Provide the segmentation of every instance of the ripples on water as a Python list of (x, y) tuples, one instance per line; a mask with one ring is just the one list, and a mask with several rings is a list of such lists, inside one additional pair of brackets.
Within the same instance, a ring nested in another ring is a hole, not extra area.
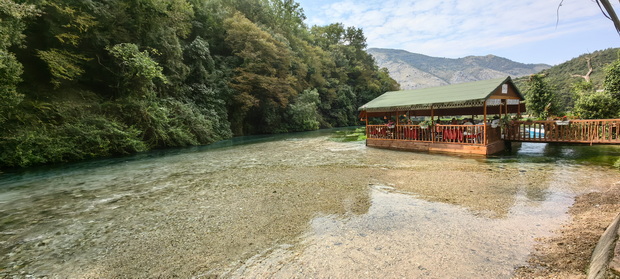
[(618, 180), (618, 172), (609, 167), (620, 154), (615, 146), (598, 147), (526, 144), (512, 153), (488, 158), (403, 152), (368, 148), (361, 142), (340, 143), (329, 140), (330, 130), (277, 136), (239, 138), (210, 146), (145, 153), (130, 157), (94, 161), (1, 174), (0, 179), (0, 277), (46, 276), (63, 278), (168, 277), (334, 277), (343, 278), (380, 277), (481, 278), (510, 278), (515, 267), (524, 264), (537, 238), (549, 235), (567, 221), (566, 211), (576, 195)]

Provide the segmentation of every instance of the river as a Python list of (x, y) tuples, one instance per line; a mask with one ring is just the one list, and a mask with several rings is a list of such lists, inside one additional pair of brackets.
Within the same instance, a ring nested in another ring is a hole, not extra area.
[(220, 278), (510, 278), (515, 268), (524, 265), (538, 238), (549, 236), (569, 220), (568, 209), (577, 195), (598, 190), (600, 185), (620, 182), (620, 172), (610, 166), (620, 154), (620, 148), (615, 146), (568, 146), (544, 144), (525, 144), (511, 153), (487, 158), (481, 157), (403, 152), (365, 147), (364, 142), (338, 142), (330, 139), (334, 130), (272, 136), (239, 138), (210, 146), (150, 152), (133, 156), (0, 173), (0, 277), (15, 278)]

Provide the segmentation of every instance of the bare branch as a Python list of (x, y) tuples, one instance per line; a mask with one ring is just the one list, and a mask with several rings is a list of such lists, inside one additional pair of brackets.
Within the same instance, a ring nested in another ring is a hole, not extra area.
[(556, 15), (556, 29), (557, 29), (559, 22), (559, 10), (562, 5), (564, 0), (561, 0), (557, 8)]
[(596, 0), (597, 5), (598, 5), (602, 12), (604, 16), (611, 20), (613, 22), (617, 32), (620, 34), (620, 21), (611, 4), (608, 0)]
[(590, 82), (590, 75), (591, 75), (593, 71), (593, 67), (591, 65), (591, 58), (590, 56), (586, 56), (587, 66), (588, 64), (588, 69), (589, 69), (586, 75), (584, 75), (572, 74), (571, 77), (576, 77), (585, 78), (583, 79), (587, 82)]

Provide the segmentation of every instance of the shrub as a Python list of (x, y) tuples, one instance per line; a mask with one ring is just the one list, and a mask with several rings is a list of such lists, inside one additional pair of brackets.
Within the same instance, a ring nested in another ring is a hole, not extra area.
[(51, 163), (67, 162), (92, 158), (128, 154), (147, 150), (147, 146), (139, 139), (139, 131), (133, 127), (128, 127), (124, 125), (100, 116), (90, 116), (75, 122), (67, 122), (58, 126), (48, 125), (36, 128), (32, 127), (25, 127), (16, 133), (0, 139), (0, 150), (4, 150), (0, 154), (0, 167), (23, 167)]

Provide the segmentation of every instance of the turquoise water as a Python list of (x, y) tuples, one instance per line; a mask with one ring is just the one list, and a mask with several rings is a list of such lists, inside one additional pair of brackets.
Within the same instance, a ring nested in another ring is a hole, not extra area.
[(510, 153), (488, 158), (403, 152), (365, 147), (364, 142), (340, 142), (330, 139), (336, 129), (314, 132), (237, 138), (209, 146), (149, 152), (132, 156), (21, 170), (0, 174), (0, 277), (99, 278), (125, 278), (168, 277), (197, 278), (213, 276), (240, 278), (334, 277), (339, 278), (382, 277), (479, 278), (481, 273), (491, 278), (510, 278), (514, 269), (525, 263), (538, 238), (548, 236), (568, 220), (566, 212), (576, 195), (601, 189), (620, 180), (619, 172), (611, 166), (620, 153), (617, 146), (574, 146), (527, 143)]

